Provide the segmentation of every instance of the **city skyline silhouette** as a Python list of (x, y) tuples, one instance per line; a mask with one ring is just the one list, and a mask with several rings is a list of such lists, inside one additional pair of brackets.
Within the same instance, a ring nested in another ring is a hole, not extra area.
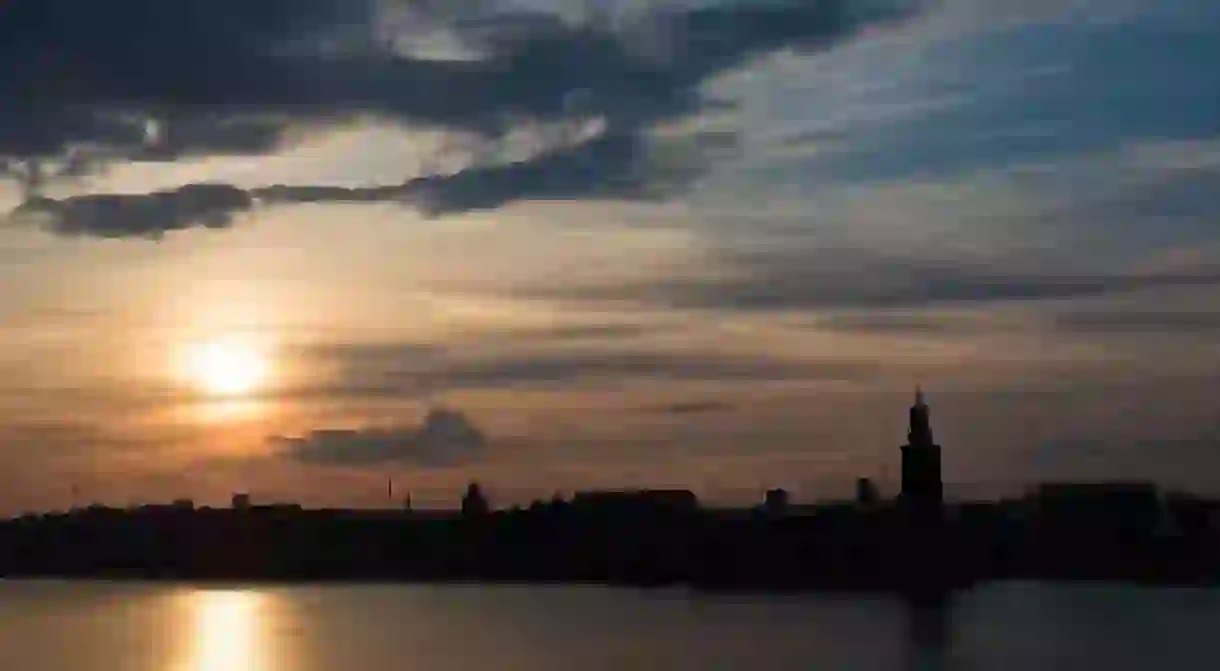
[(420, 511), (405, 497), (401, 506), (379, 510), (307, 509), (296, 503), (258, 504), (245, 492), (234, 493), (229, 508), (196, 507), (191, 499), (125, 509), (93, 505), (61, 514), (26, 516), (0, 524), (0, 576), (207, 580), (595, 583), (725, 589), (894, 591), (932, 605), (946, 593), (989, 581), (1023, 579), (1209, 585), (1220, 583), (1220, 500), (1158, 490), (1155, 484), (1138, 482), (1045, 483), (1024, 498), (993, 501), (945, 501), (942, 480), (943, 448), (935, 442), (930, 408), (920, 387), (910, 408), (906, 443), (899, 448), (901, 490), (896, 497), (883, 497), (868, 477), (857, 478), (855, 501), (796, 505), (782, 487), (768, 490), (760, 504), (746, 508), (708, 508), (688, 489), (621, 489), (584, 491), (506, 508), (494, 505), (479, 482), (468, 483), (457, 510)]

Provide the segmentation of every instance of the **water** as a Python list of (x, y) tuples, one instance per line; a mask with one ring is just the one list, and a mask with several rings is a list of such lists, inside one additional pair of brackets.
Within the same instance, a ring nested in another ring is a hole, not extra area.
[(893, 600), (852, 596), (696, 596), (680, 591), (643, 591), (588, 588), (393, 586), (193, 588), (184, 586), (0, 581), (0, 669), (19, 671), (449, 671), (745, 670), (1085, 669), (1220, 669), (1220, 591), (1048, 586), (1025, 584), (994, 585), (961, 595), (944, 608), (912, 608)]

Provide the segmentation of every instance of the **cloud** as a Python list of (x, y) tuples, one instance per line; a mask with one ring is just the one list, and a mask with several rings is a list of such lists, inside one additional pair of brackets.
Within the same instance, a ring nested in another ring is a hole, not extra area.
[(1220, 332), (1220, 316), (1210, 309), (1202, 307), (1195, 309), (1170, 309), (1146, 307), (1104, 310), (1074, 311), (1054, 317), (1054, 325), (1063, 332), (1093, 334), (1126, 334), (1211, 337)]
[[(848, 115), (828, 128), (834, 138), (846, 138), (805, 161), (802, 167), (813, 179), (879, 180), (951, 174), (1043, 156), (1067, 157), (1115, 148), (1133, 140), (1203, 140), (1220, 134), (1220, 121), (1210, 112), (1220, 100), (1220, 76), (1205, 64), (1220, 58), (1216, 40), (1219, 12), (1210, 0), (1181, 0), (1163, 3), (1142, 0), (1126, 3), (1052, 3), (1060, 8), (1033, 21), (1007, 22), (977, 0), (961, 0), (935, 15), (972, 14), (992, 28), (951, 39), (934, 40), (920, 46), (917, 67), (910, 67), (910, 47), (902, 46), (877, 56), (898, 75), (887, 78), (889, 88), (874, 95), (867, 112), (953, 99), (954, 104), (932, 106), (899, 119), (874, 120)], [(1089, 20), (1088, 13), (1105, 13), (1115, 4), (1140, 5), (1115, 20)], [(1006, 3), (1012, 13), (1026, 13), (1028, 3)], [(876, 76), (873, 68), (849, 75)]]
[[(743, 2), (655, 9), (618, 23), (562, 21), (557, 15), (514, 7), (508, 3), (387, 3), (374, 0), (226, 0), (151, 5), (140, 0), (111, 0), (103, 5), (85, 0), (21, 0), (7, 4), (0, 32), (0, 84), (20, 104), (7, 110), (0, 146), (19, 156), (52, 153), (80, 140), (143, 143), (149, 134), (144, 119), (155, 118), (182, 151), (212, 151), (227, 147), (265, 151), (275, 125), (302, 119), (322, 123), (350, 113), (374, 113), (441, 126), (485, 130), (499, 127), (508, 114), (545, 118), (568, 116), (575, 94), (584, 110), (626, 123), (676, 115), (699, 103), (694, 88), (714, 74), (736, 67), (752, 56), (788, 47), (814, 47), (844, 36), (873, 21), (893, 19), (909, 12), (911, 3), (858, 0)], [(398, 25), (410, 32), (430, 31), (447, 33), (478, 57), (460, 60), (420, 59), (397, 48)]]
[(112, 426), (103, 421), (82, 420), (78, 417), (49, 417), (39, 420), (12, 419), (0, 428), (0, 441), (6, 448), (0, 451), (0, 470), (20, 472), (49, 466), (73, 477), (90, 478), (115, 471), (154, 470), (182, 456), (189, 448), (190, 441), (198, 436), (189, 429), (161, 426), (133, 428)]
[(734, 406), (729, 403), (721, 401), (687, 401), (649, 407), (649, 409), (658, 412), (679, 415), (697, 414), (730, 411)]
[(640, 349), (620, 344), (570, 346), (543, 341), (521, 350), (508, 342), (491, 339), (481, 344), (473, 342), (446, 348), (423, 348), (413, 345), (335, 345), (304, 350), (301, 356), (328, 364), (327, 378), (280, 391), (277, 395), (292, 398), (378, 398), (423, 399), (450, 392), (476, 390), (530, 389), (534, 390), (569, 389), (576, 385), (619, 388), (632, 382), (745, 383), (858, 380), (876, 377), (887, 365), (874, 359), (839, 357), (809, 359), (711, 351), (676, 351), (656, 348)]
[(657, 200), (693, 179), (702, 168), (694, 163), (668, 162), (665, 166), (651, 159), (638, 140), (628, 136), (604, 136), (519, 163), (468, 168), (451, 175), (433, 175), (410, 179), (398, 185), (359, 188), (281, 185), (245, 190), (226, 184), (190, 184), (177, 189), (145, 194), (94, 194), (57, 199), (36, 196), (27, 200), (11, 214), (16, 221), (42, 223), (50, 232), (108, 237), (159, 237), (166, 232), (197, 227), (221, 228), (230, 225), (237, 214), (259, 207), (315, 203), (366, 203), (391, 202), (416, 208), (425, 216), (435, 217), (496, 208), (517, 200), (560, 200), (597, 198), (631, 200)]
[(406, 462), (425, 467), (444, 467), (459, 464), (475, 457), (487, 448), (488, 440), (484, 433), (461, 412), (442, 408), (434, 408), (427, 413), (421, 425), (413, 427), (370, 428), (356, 430), (342, 429), (317, 429), (302, 437), (273, 436), (268, 440), (281, 450), (284, 456), (311, 464), (360, 466), (397, 462)]
[(313, 343), (295, 349), (294, 354), (308, 359), (336, 364), (347, 367), (376, 368), (409, 362), (415, 364), (434, 363), (450, 359), (467, 347), (511, 355), (519, 353), (521, 347), (561, 347), (576, 343), (605, 342), (607, 347), (642, 337), (667, 332), (663, 324), (574, 323), (540, 327), (498, 327), (461, 336), (454, 334), (443, 343), (382, 341), (352, 343), (338, 342)]
[(497, 332), (493, 338), (499, 340), (513, 340), (557, 342), (614, 339), (623, 339), (656, 334), (665, 330), (662, 325), (653, 325), (608, 323), (606, 324), (581, 324), (565, 326), (556, 326), (545, 328), (529, 328)]
[[(225, 110), (306, 102), (302, 66), (324, 63), (320, 52), (297, 55), (277, 54), (295, 40), (333, 36), (344, 26), (372, 26), (375, 3), (364, 0), (346, 2), (275, 0), (167, 3), (116, 0), (98, 4), (77, 0), (21, 1), (5, 3), (5, 20), (0, 27), (0, 87), (16, 105), (6, 105), (0, 125), (0, 148), (19, 156), (57, 155), (75, 143), (94, 142), (135, 148), (146, 138), (143, 114), (164, 111), (175, 120), (194, 125), (215, 117), (218, 128), (233, 117)], [(318, 83), (327, 89), (325, 68)], [(205, 140), (200, 148), (208, 149), (211, 142)]]
[(774, 381), (810, 379), (854, 379), (876, 373), (877, 364), (851, 360), (831, 360), (819, 362), (806, 362), (756, 356), (654, 351), (633, 352), (602, 349), (579, 352), (530, 352), (504, 355), (480, 360), (447, 362), (430, 371), (389, 374), (389, 379), (400, 378), (404, 383), (414, 382), (430, 388), (475, 388), (597, 381), (649, 380)]
[(986, 313), (955, 313), (940, 309), (915, 311), (861, 311), (830, 313), (818, 316), (814, 322), (818, 328), (851, 333), (908, 335), (913, 336), (936, 336), (974, 334), (993, 332), (1002, 327), (1011, 327), (1012, 323), (1003, 323), (994, 315)]
[[(1220, 285), (1220, 258), (1214, 254), (1214, 220), (1220, 213), (1220, 155), (1213, 141), (1134, 142), (1117, 150), (1000, 166), (945, 178), (857, 184), (795, 184), (796, 195), (758, 183), (748, 191), (730, 186), (696, 204), (711, 220), (702, 231), (705, 248), (700, 264), (679, 274), (614, 282), (576, 280), (525, 287), (524, 295), (581, 300), (631, 301), (652, 306), (753, 311), (823, 309), (896, 309), (998, 302), (1014, 303), (1104, 296), (1153, 288), (1210, 287)], [(880, 331), (883, 319), (910, 332), (920, 325), (891, 316), (864, 316)], [(849, 326), (842, 315), (834, 326)]]
[(484, 209), (494, 209), (517, 200), (560, 200), (597, 198), (635, 200), (658, 199), (668, 194), (666, 184), (686, 184), (698, 173), (699, 165), (665, 165), (651, 159), (640, 139), (630, 135), (603, 134), (577, 145), (547, 152), (520, 162), (473, 167), (448, 175), (432, 175), (409, 180), (397, 186), (358, 188), (276, 186), (253, 191), (254, 196), (267, 203), (338, 202), (396, 202), (413, 205), (427, 216), (438, 216)]
[[(322, 126), (369, 115), (483, 137), (491, 148), (512, 141), (512, 133), (537, 122), (598, 123), (605, 129), (582, 142), (537, 136), (544, 149), (510, 163), (479, 162), (457, 175), (426, 175), (395, 186), (360, 189), (282, 187), (248, 195), (292, 202), (405, 200), (434, 215), (496, 207), (523, 198), (643, 198), (663, 196), (699, 172), (655, 155), (671, 151), (647, 135), (655, 124), (717, 106), (699, 91), (710, 77), (742, 65), (751, 57), (789, 47), (820, 48), (871, 23), (906, 16), (912, 3), (883, 0), (779, 0), (767, 3), (727, 2), (701, 7), (651, 10), (624, 22), (566, 22), (551, 14), (513, 10), (496, 2), (444, 7), (431, 3), (385, 3), (372, 0), (224, 0), (150, 5), (141, 1), (23, 0), (7, 4), (0, 34), (0, 86), (7, 100), (19, 101), (0, 110), (0, 157), (16, 158), (26, 168), (6, 171), (38, 196), (45, 180), (79, 173), (93, 162), (160, 160), (219, 153), (267, 153), (282, 145), (293, 128)], [(409, 7), (406, 25), (450, 34), (478, 57), (458, 60), (427, 59), (400, 52), (394, 37), (393, 7)], [(94, 219), (79, 231), (113, 235), (125, 230), (123, 225)], [(158, 224), (173, 231), (177, 218), (142, 219), (137, 235)], [(694, 146), (720, 146), (720, 140), (694, 137)], [(73, 210), (72, 202), (59, 201), (59, 210)]]
[(868, 250), (836, 249), (801, 249), (797, 243), (790, 250), (725, 251), (723, 269), (707, 269), (703, 275), (612, 285), (531, 288), (539, 296), (612, 301), (632, 300), (672, 308), (754, 311), (832, 308), (900, 308), (1016, 301), (1032, 301), (1098, 296), (1157, 287), (1204, 287), (1220, 285), (1220, 266), (1206, 266), (1164, 272), (1076, 271), (1061, 267), (1039, 268), (1030, 259), (1002, 262), (981, 262), (947, 256), (943, 259), (891, 256)]
[(35, 222), (58, 234), (106, 237), (138, 237), (159, 238), (169, 231), (188, 229), (196, 227), (223, 228), (231, 224), (235, 215), (253, 209), (254, 201), (248, 193), (232, 186), (220, 184), (192, 184), (173, 190), (144, 194), (102, 194), (82, 196), (60, 200), (42, 197), (28, 199), (12, 213), (13, 220)]

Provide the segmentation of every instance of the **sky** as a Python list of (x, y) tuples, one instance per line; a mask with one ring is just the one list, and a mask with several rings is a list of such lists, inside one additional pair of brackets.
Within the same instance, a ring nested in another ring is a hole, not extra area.
[(0, 514), (94, 502), (125, 505), (187, 497), (216, 506), (241, 490), (258, 500), (353, 506), (387, 505), (387, 479), (420, 506), (450, 506), (474, 478), (502, 505), (593, 487), (689, 487), (712, 503), (750, 503), (778, 485), (805, 501), (847, 496), (861, 475), (893, 493), (914, 385), (927, 391), (950, 497), (1001, 497), (1048, 479), (1151, 479), (1165, 486), (1220, 495), (1220, 68), (1220, 6), (1210, 0), (334, 0), (11, 0), (0, 4), (0, 421)]

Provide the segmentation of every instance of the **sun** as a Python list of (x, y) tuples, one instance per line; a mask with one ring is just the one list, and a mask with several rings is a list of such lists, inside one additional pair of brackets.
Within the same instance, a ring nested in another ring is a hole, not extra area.
[(248, 395), (264, 384), (269, 374), (268, 358), (258, 349), (249, 343), (228, 339), (197, 344), (190, 350), (188, 358), (188, 374), (203, 391), (211, 395), (228, 397)]

